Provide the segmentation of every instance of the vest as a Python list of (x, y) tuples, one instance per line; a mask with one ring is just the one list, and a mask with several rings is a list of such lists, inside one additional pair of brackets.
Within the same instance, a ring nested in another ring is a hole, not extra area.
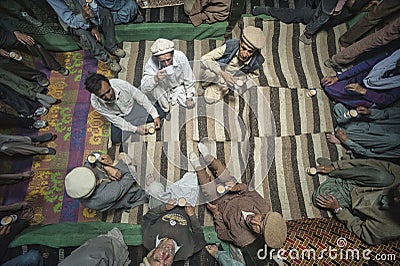
[[(232, 59), (235, 56), (239, 49), (240, 45), (240, 40), (238, 39), (231, 39), (226, 41), (226, 49), (224, 53), (221, 58), (216, 61), (222, 66), (227, 65)], [(246, 74), (253, 72), (258, 69), (262, 67), (263, 62), (265, 61), (263, 57), (260, 53), (259, 51), (256, 51), (251, 58), (249, 63), (244, 65), (240, 70), (242, 72)]]

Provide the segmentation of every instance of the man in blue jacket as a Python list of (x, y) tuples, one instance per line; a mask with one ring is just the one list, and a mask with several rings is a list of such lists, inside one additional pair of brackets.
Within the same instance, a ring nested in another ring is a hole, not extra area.
[(259, 70), (264, 62), (264, 58), (261, 54), (261, 50), (265, 44), (265, 37), (261, 29), (253, 26), (249, 26), (244, 29), (240, 39), (235, 39), (227, 40), (224, 45), (215, 49), (201, 57), (203, 70), (202, 75), (203, 87), (205, 90), (204, 96), (207, 103), (214, 103), (220, 100), (229, 93), (232, 88), (244, 87), (257, 85), (258, 83)]

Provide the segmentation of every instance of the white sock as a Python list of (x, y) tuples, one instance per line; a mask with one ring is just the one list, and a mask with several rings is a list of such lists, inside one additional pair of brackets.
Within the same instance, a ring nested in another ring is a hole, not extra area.
[(204, 158), (211, 153), (209, 151), (207, 147), (207, 146), (200, 142), (198, 145), (198, 149)]
[(202, 167), (198, 156), (197, 157), (196, 153), (192, 152), (189, 154), (189, 158), (190, 162), (194, 168), (195, 170)]

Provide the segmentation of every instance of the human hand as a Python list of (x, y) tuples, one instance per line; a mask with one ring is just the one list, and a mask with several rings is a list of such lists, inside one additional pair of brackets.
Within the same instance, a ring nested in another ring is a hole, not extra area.
[(330, 86), (334, 84), (338, 81), (338, 77), (336, 76), (325, 76), (327, 77), (323, 77), (321, 81), (321, 85), (326, 86)]
[(240, 192), (241, 190), (240, 184), (234, 184), (233, 186), (228, 184), (229, 183), (234, 183), (232, 182), (226, 182), (227, 185), (226, 186), (231, 189), (228, 189), (232, 192)]
[(334, 195), (330, 194), (328, 195), (319, 195), (316, 199), (318, 207), (319, 206), (323, 208), (335, 210), (341, 207), (337, 199)]
[(97, 27), (93, 27), (91, 30), (91, 34), (93, 35), (96, 40), (96, 41), (100, 42), (101, 40), (101, 36), (100, 32), (99, 32)]
[(107, 174), (110, 180), (117, 181), (121, 180), (122, 176), (123, 176), (121, 171), (118, 169), (114, 167), (106, 165), (104, 165), (103, 168)]
[(4, 49), (0, 49), (0, 55), (4, 57), (9, 58), (10, 56), (9, 57), (9, 52), (5, 51)]
[(229, 73), (225, 71), (223, 71), (221, 70), (219, 74), (220, 74), (220, 76), (224, 79), (228, 86), (233, 87), (235, 83), (235, 80), (233, 76)]
[(94, 12), (90, 6), (84, 3), (82, 6), (82, 15), (85, 20), (88, 20), (90, 18), (94, 18), (95, 16)]
[(358, 113), (363, 115), (367, 115), (371, 114), (371, 110), (369, 108), (362, 106), (358, 106), (356, 109)]
[(25, 45), (33, 46), (35, 43), (35, 39), (30, 36), (26, 34), (22, 33), (19, 31), (15, 31), (14, 34), (18, 41)]
[(321, 165), (317, 167), (317, 172), (319, 173), (328, 174), (334, 170), (336, 169), (334, 167), (330, 165), (331, 166), (325, 165)]
[(167, 75), (165, 69), (160, 69), (160, 71), (159, 69), (154, 77), (154, 79), (157, 83), (158, 82), (164, 79), (166, 76)]
[(178, 202), (174, 199), (169, 199), (165, 206), (167, 211), (171, 210), (176, 207), (177, 203)]
[(346, 90), (350, 91), (363, 95), (365, 95), (367, 91), (366, 89), (357, 83), (350, 83), (352, 84), (348, 84), (345, 88)]
[(188, 205), (186, 206), (185, 207), (185, 211), (190, 218), (192, 216), (195, 215), (195, 208), (192, 206)]
[(161, 127), (161, 121), (159, 117), (153, 119), (155, 129), (160, 129)]
[(186, 106), (188, 109), (192, 109), (195, 105), (195, 103), (193, 99), (194, 98), (187, 98), (186, 101)]
[(207, 203), (207, 208), (212, 212), (214, 217), (218, 216), (220, 214), (218, 209), (218, 205), (216, 204)]
[(27, 221), (31, 221), (33, 219), (34, 215), (34, 210), (32, 206), (30, 205), (28, 205), (24, 207), (21, 211), (20, 216), (19, 214), (21, 220), (22, 219)]
[(348, 136), (344, 129), (340, 128), (335, 132), (335, 134), (336, 138), (340, 140), (341, 142), (345, 142), (348, 138)]
[(206, 245), (206, 249), (209, 254), (214, 257), (215, 257), (217, 252), (218, 252), (218, 247), (214, 244), (210, 245)]
[(141, 135), (144, 135), (148, 133), (148, 130), (146, 126), (144, 125), (140, 125), (142, 126), (138, 126), (136, 132), (137, 133)]
[(102, 164), (112, 166), (114, 162), (111, 157), (107, 154), (101, 154), (100, 159), (99, 157), (99, 162)]
[(4, 237), (10, 233), (11, 227), (12, 226), (0, 226), (0, 238)]

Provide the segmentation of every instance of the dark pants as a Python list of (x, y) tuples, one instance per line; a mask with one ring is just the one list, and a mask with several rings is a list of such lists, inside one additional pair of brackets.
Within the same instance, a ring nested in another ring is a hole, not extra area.
[(38, 103), (28, 99), (28, 98), (19, 95), (13, 90), (7, 86), (2, 84), (0, 84), (0, 100), (2, 101), (14, 109), (17, 113), (26, 117), (32, 115), (35, 111), (39, 105)]
[(349, 46), (357, 41), (369, 31), (379, 24), (381, 22), (385, 20), (400, 10), (400, 2), (397, 0), (384, 0), (377, 6), (363, 17), (344, 34), (339, 38), (340, 44), (345, 47)]
[(330, 15), (322, 11), (322, 5), (321, 1), (306, 1), (294, 9), (290, 8), (275, 8), (271, 7), (269, 12), (272, 17), (276, 18), (285, 23), (300, 23), (307, 24), (305, 31), (306, 34), (310, 36), (314, 34), (330, 19)]
[(58, 71), (61, 67), (61, 66), (55, 59), (41, 44), (36, 41), (34, 45), (32, 46), (23, 44), (17, 40), (14, 34), (13, 34), (9, 36), (5, 42), (1, 44), (3, 49), (13, 49), (27, 53), (40, 58), (47, 69)]
[(35, 120), (31, 118), (27, 118), (19, 117), (9, 114), (5, 113), (0, 111), (0, 128), (32, 128), (33, 124), (35, 121)]
[(45, 74), (37, 70), (31, 68), (22, 63), (10, 58), (0, 57), (0, 68), (6, 69), (7, 70), (15, 74), (16, 74), (24, 79), (31, 81), (36, 81), (41, 78), (47, 78)]
[[(125, 120), (129, 121), (131, 123), (136, 126), (143, 125), (147, 123), (153, 122), (153, 119), (141, 105), (135, 103), (130, 113), (125, 118)], [(123, 139), (123, 133), (121, 129), (117, 127), (113, 124), (111, 124), (111, 140), (113, 144), (120, 143), (122, 143)], [(159, 105), (157, 101), (154, 105), (154, 106), (157, 110), (160, 119), (165, 118), (167, 114), (162, 109)]]
[(100, 42), (96, 41), (90, 30), (76, 29), (70, 28), (70, 32), (75, 36), (79, 38), (80, 44), (85, 48), (90, 49), (92, 56), (99, 60), (103, 61), (107, 61), (107, 50), (110, 51), (116, 48), (117, 42), (115, 35), (115, 26), (113, 20), (112, 14), (108, 9), (99, 7), (99, 14), (101, 23), (100, 28), (104, 36), (104, 46)]

